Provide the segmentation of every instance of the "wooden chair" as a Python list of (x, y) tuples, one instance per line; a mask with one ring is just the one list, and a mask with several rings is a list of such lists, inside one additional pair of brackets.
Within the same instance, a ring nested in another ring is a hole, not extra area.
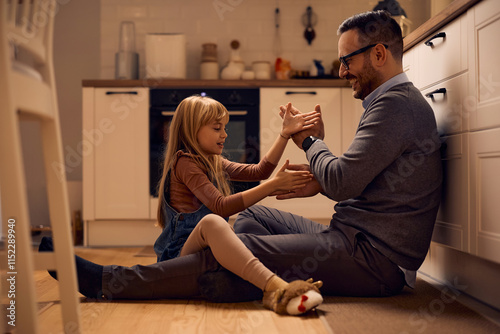
[[(1, 160), (0, 177), (2, 225), (7, 255), (16, 255), (13, 262), (2, 257), (2, 266), (7, 265), (7, 275), (15, 278), (15, 297), (11, 298), (15, 301), (16, 327), (6, 327), (19, 333), (38, 333), (38, 311), (34, 280), (34, 270), (49, 269), (57, 271), (59, 281), (63, 326), (65, 332), (80, 333), (80, 316), (74, 255), (71, 233), (71, 222), (64, 169), (64, 165), (53, 63), (52, 47), (54, 18), (58, 9), (55, 1), (24, 0), (1, 0), (0, 9), (0, 156)], [(39, 253), (32, 248), (24, 166), (22, 156), (20, 121), (23, 117), (40, 122), (49, 209), (55, 252)]]

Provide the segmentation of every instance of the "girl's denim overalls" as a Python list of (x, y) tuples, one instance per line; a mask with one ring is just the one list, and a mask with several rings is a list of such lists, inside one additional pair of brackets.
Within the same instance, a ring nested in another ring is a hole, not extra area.
[(154, 247), (158, 262), (178, 257), (184, 244), (194, 228), (202, 218), (208, 214), (212, 213), (203, 203), (197, 211), (186, 213), (179, 213), (169, 205), (170, 199), (169, 193), (170, 173), (167, 176), (167, 184), (165, 184), (164, 203), (161, 204), (165, 219), (165, 225), (162, 232), (155, 242)]

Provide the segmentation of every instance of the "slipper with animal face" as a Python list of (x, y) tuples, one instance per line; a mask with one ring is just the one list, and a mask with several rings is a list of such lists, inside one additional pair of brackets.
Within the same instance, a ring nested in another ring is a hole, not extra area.
[(313, 282), (312, 278), (305, 281), (299, 280), (289, 283), (286, 288), (272, 291), (264, 291), (263, 303), (265, 307), (274, 311), (279, 314), (300, 315), (305, 313), (323, 303), (323, 299), (318, 289), (322, 286), (322, 281)]

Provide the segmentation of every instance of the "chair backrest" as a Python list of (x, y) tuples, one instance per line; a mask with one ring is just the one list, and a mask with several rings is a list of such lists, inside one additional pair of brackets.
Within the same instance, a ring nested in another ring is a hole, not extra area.
[(52, 56), (53, 36), (53, 21), (58, 9), (56, 1), (52, 0), (47, 1), (33, 0), (2, 0), (2, 31), (2, 39), (0, 48), (6, 60), (10, 59), (10, 67), (5, 68), (7, 75), (11, 75), (10, 82), (10, 93), (18, 111), (22, 112), (39, 114), (52, 118), (56, 103)]
[(7, 25), (7, 37), (9, 41), (14, 47), (24, 49), (35, 56), (35, 61), (40, 64), (47, 63), (47, 59), (51, 59), (53, 22), (53, 17), (56, 13), (57, 9), (57, 5), (55, 1), (26, 0), (25, 1), (13, 0), (7, 0), (5, 17)]

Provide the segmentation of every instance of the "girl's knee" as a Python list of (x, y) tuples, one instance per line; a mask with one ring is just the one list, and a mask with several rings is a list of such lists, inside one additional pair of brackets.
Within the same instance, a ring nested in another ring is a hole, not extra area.
[(231, 229), (232, 231), (232, 228), (226, 220), (219, 216), (215, 214), (208, 214), (202, 218), (198, 224), (201, 224), (200, 228), (207, 230), (214, 230), (219, 231), (227, 229)]

